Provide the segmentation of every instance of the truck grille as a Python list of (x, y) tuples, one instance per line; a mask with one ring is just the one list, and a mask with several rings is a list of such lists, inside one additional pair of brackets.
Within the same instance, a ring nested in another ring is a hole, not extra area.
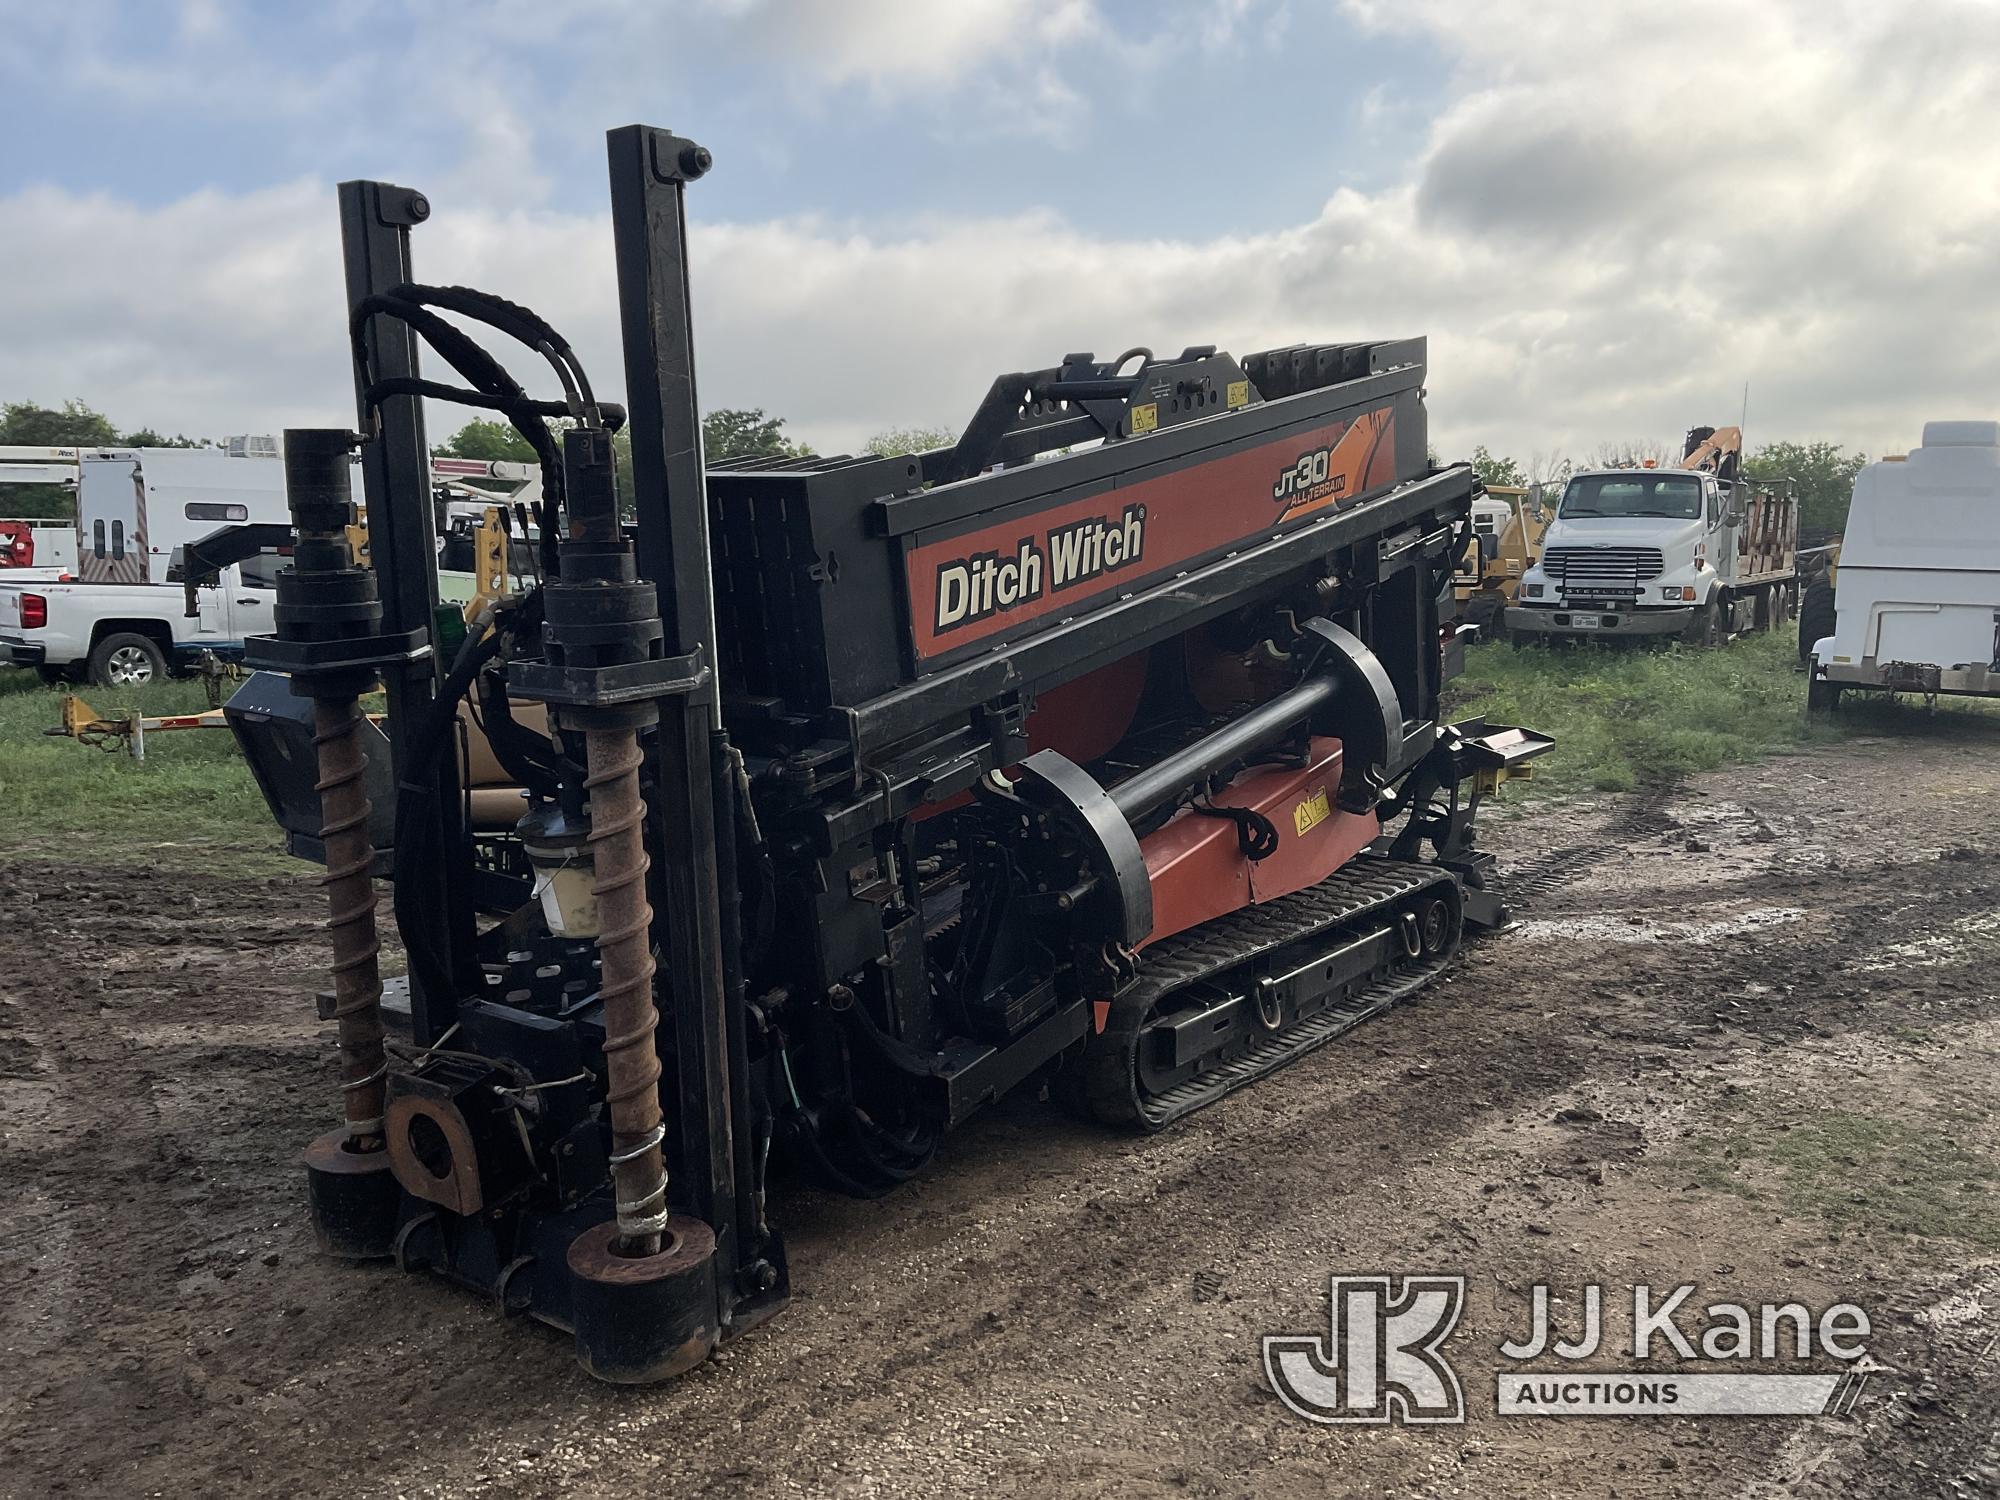
[(1636, 594), (1644, 582), (1657, 578), (1664, 570), (1662, 550), (1656, 548), (1630, 547), (1557, 547), (1546, 550), (1543, 561), (1547, 576), (1567, 592)]

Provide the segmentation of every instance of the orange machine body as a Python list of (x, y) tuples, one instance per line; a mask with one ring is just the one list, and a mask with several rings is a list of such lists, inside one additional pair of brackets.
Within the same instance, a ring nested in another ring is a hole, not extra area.
[(1343, 759), (1339, 740), (1328, 737), (1313, 737), (1305, 766), (1252, 767), (1210, 800), (1214, 806), (1248, 808), (1271, 820), (1279, 834), (1276, 851), (1261, 861), (1243, 854), (1236, 821), (1186, 808), (1140, 842), (1152, 888), (1154, 920), (1149, 944), (1243, 907), (1276, 899), (1317, 883), (1348, 862), (1381, 833), (1375, 816), (1345, 812), (1336, 803)]

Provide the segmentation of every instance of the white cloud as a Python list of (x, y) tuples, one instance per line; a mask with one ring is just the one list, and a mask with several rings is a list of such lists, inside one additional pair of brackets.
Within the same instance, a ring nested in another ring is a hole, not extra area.
[(804, 63), (824, 81), (835, 84), (857, 81), (878, 85), (911, 79), (948, 83), (980, 67), (1077, 42), (1102, 26), (1092, 0), (1052, 0), (1027, 6), (1011, 0), (845, 0), (835, 5), (819, 0), (709, 0), (710, 7), (742, 25), (750, 36), (772, 52)]
[[(1940, 3), (1916, 12), (1802, 1), (1484, 4), (1356, 0), (1347, 8), (1368, 26), (1418, 30), (1446, 53), (1455, 76), (1406, 178), (1375, 191), (1336, 190), (1312, 221), (1271, 233), (1167, 240), (1087, 234), (1039, 213), (857, 230), (817, 219), (697, 226), (693, 243), (703, 399), (710, 405), (764, 405), (824, 450), (849, 447), (887, 425), (961, 424), (993, 375), (1079, 350), (1216, 341), (1239, 352), (1285, 341), (1429, 333), (1432, 426), (1441, 452), (1584, 450), (1607, 438), (1670, 438), (1695, 422), (1729, 419), (1750, 382), (1752, 439), (1825, 436), (1873, 450), (1909, 445), (1924, 418), (2000, 410), (2000, 355), (1987, 310), (2000, 270), (2000, 78), (1984, 62), (2000, 45), (2000, 11)], [(234, 196), (204, 193), (159, 209), (42, 188), (0, 201), (0, 397), (84, 397), (124, 422), (215, 433), (348, 418), (332, 189), (304, 183)], [(569, 331), (603, 387), (619, 385), (608, 225), (599, 217), (451, 206), (418, 234), (421, 273), (487, 287), (536, 306)], [(790, 25), (833, 73), (870, 82), (942, 58), (974, 71), (1000, 8), (870, 3), (852, 33), (811, 33), (813, 7), (735, 0), (744, 24)], [(488, 148), (502, 158), (521, 145), (518, 122), (496, 118)]]

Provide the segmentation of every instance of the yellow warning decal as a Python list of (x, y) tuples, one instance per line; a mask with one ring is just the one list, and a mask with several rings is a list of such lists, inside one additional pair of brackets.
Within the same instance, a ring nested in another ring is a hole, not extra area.
[(1249, 384), (1248, 379), (1226, 383), (1226, 405), (1230, 410), (1246, 405), (1249, 398)]
[(1141, 435), (1156, 430), (1158, 425), (1158, 407), (1156, 402), (1133, 406), (1130, 410), (1130, 435)]
[(1307, 797), (1296, 805), (1294, 810), (1296, 833), (1302, 836), (1331, 816), (1326, 788), (1322, 786), (1317, 788)]

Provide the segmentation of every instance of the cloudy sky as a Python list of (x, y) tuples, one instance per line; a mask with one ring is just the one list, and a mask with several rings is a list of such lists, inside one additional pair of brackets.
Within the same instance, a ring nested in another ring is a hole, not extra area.
[(1748, 382), (1751, 442), (1824, 437), (1872, 452), (1909, 447), (1925, 417), (2000, 415), (2000, 5), (1991, 0), (756, 0), (351, 0), (321, 7), (233, 0), (0, 0), (0, 399), (84, 399), (122, 423), (210, 435), (349, 421), (333, 183), (370, 175), (425, 189), (436, 207), (414, 251), (425, 279), (481, 285), (535, 306), (569, 334), (603, 390), (619, 384), (602, 131), (633, 120), (672, 126), (711, 147), (717, 166), (690, 194), (703, 404), (764, 406), (825, 452), (852, 447), (888, 425), (961, 425), (992, 376), (1078, 351), (1213, 342), (1237, 352), (1288, 342), (1429, 334), (1431, 430), (1440, 452), (1571, 453), (1735, 419)]

